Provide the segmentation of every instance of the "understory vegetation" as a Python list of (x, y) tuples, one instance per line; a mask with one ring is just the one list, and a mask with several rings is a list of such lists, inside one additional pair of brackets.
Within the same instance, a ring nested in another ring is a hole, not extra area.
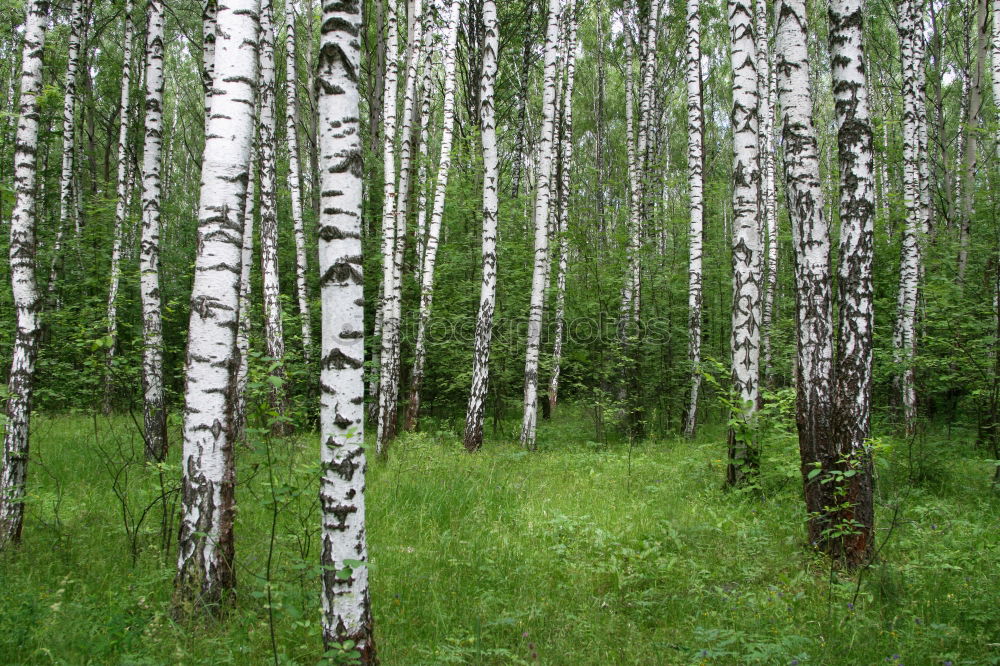
[[(972, 429), (931, 430), (910, 440), (876, 438), (877, 557), (873, 564), (848, 575), (807, 546), (795, 430), (788, 416), (774, 416), (763, 435), (761, 474), (752, 486), (727, 492), (721, 489), (723, 428), (705, 427), (696, 441), (673, 438), (628, 442), (595, 438), (592, 411), (566, 406), (554, 420), (540, 422), (539, 452), (527, 453), (516, 443), (517, 421), (501, 420), (478, 456), (463, 452), (460, 421), (426, 420), (423, 432), (401, 435), (390, 459), (369, 462), (367, 499), (373, 609), (381, 662), (388, 664), (877, 664), (1000, 664), (1000, 542), (1000, 496), (991, 490), (988, 454), (974, 446)], [(255, 429), (237, 453), (238, 600), (221, 622), (200, 617), (198, 631), (172, 619), (171, 601), (179, 479), (176, 448), (164, 464), (145, 463), (138, 428), (126, 417), (49, 415), (34, 418), (32, 466), (23, 546), (0, 559), (0, 660), (6, 663), (183, 664), (315, 663), (323, 658), (316, 601), (318, 518), (316, 434), (274, 439)]]

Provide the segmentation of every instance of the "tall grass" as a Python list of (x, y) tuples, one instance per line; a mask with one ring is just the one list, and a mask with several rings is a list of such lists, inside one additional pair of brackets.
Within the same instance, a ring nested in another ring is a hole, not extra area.
[[(723, 436), (709, 429), (698, 441), (670, 440), (604, 445), (589, 440), (584, 414), (563, 407), (558, 420), (541, 424), (539, 452), (529, 454), (503, 439), (490, 441), (480, 454), (466, 455), (450, 425), (430, 425), (428, 432), (402, 437), (386, 462), (369, 462), (368, 500), (372, 595), (379, 654), (384, 664), (791, 664), (1000, 664), (1000, 500), (989, 485), (989, 464), (965, 443), (928, 439), (913, 447), (886, 438), (878, 463), (879, 560), (859, 575), (838, 572), (804, 544), (804, 513), (794, 440), (778, 431), (765, 443), (763, 474), (756, 488), (723, 493)], [(251, 664), (272, 662), (266, 568), (273, 510), (278, 514), (270, 590), (278, 656), (282, 663), (312, 664), (320, 662), (315, 435), (257, 442), (238, 451), (238, 605), (223, 621), (177, 624), (170, 615), (178, 473), (176, 448), (165, 468), (147, 467), (141, 461), (141, 444), (129, 420), (55, 415), (36, 419), (24, 543), (18, 552), (0, 557), (0, 663), (117, 664)], [(273, 488), (266, 472), (267, 446), (275, 463)]]

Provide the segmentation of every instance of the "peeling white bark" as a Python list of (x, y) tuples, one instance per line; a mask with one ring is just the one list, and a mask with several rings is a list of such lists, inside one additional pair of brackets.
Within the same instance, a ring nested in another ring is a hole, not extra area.
[(686, 0), (687, 18), (686, 84), (687, 92), (688, 151), (687, 156), (690, 216), (689, 222), (688, 341), (688, 359), (691, 365), (691, 390), (685, 430), (686, 437), (694, 437), (696, 431), (698, 398), (701, 381), (701, 323), (703, 275), (702, 264), (704, 198), (703, 157), (702, 69), (700, 0)]
[(234, 426), (231, 408), (239, 359), (235, 359), (244, 211), (252, 137), (257, 71), (256, 52), (259, 22), (257, 0), (221, 0), (218, 7), (216, 51), (212, 101), (202, 167), (197, 258), (192, 293), (186, 368), (182, 499), (175, 601), (179, 607), (216, 608), (230, 602), (235, 583), (233, 532), (235, 471), (233, 459)]
[(534, 242), (534, 261), (528, 322), (525, 373), (524, 407), (520, 441), (528, 449), (535, 449), (537, 408), (538, 366), (544, 303), (544, 286), (546, 281), (549, 251), (547, 230), (549, 214), (550, 183), (552, 168), (552, 134), (555, 112), (556, 90), (556, 68), (557, 64), (560, 4), (559, 0), (549, 0), (544, 59), (544, 77), (542, 101), (543, 118), (538, 160), (534, 214), (535, 237)]
[(364, 665), (377, 663), (369, 598), (365, 521), (364, 378), (364, 305), (361, 230), (361, 156), (358, 79), (361, 63), (358, 35), (361, 27), (360, 3), (325, 3), (319, 63), (319, 139), (322, 203), (319, 230), (319, 257), (322, 311), (320, 400), (321, 454), (322, 473), (320, 489), (322, 516), (321, 542), (323, 633), (324, 645), (353, 641)]
[(497, 269), (497, 253), (498, 182), (499, 178), (494, 93), (498, 67), (498, 29), (495, 0), (483, 0), (483, 17), (484, 45), (480, 92), (483, 159), (484, 169), (482, 247), (482, 278), (476, 328), (471, 391), (466, 416), (464, 443), (467, 450), (474, 451), (481, 447), (483, 439), (483, 423), (489, 376), (489, 366), (494, 312), (496, 303)]
[(39, 315), (40, 302), (35, 273), (36, 225), (34, 212), (39, 119), (40, 114), (38, 98), (42, 84), (44, 42), (48, 19), (48, 1), (34, 0), (27, 3), (21, 66), (19, 111), (14, 153), (14, 204), (10, 224), (9, 256), (16, 326), (9, 379), (2, 466), (0, 470), (0, 552), (19, 542), (23, 523), (26, 478), (28, 469), (29, 429), (34, 374), (39, 338)]
[(148, 459), (163, 460), (167, 450), (166, 418), (163, 385), (163, 343), (159, 263), (162, 149), (162, 107), (164, 84), (164, 9), (162, 0), (150, 0), (147, 4), (147, 33), (145, 65), (145, 126), (142, 177), (142, 234), (140, 248), (140, 272), (143, 319), (143, 365), (144, 419), (146, 454)]
[(289, 172), (288, 176), (296, 251), (296, 284), (304, 358), (308, 364), (312, 354), (312, 332), (310, 303), (307, 280), (308, 266), (303, 215), (300, 160), (298, 144), (297, 125), (298, 114), (295, 24), (295, 4), (293, 0), (286, 0), (286, 131), (289, 159)]
[[(730, 55), (733, 72), (733, 106), (731, 115), (734, 141), (733, 164), (733, 216), (732, 239), (733, 297), (731, 343), (733, 385), (739, 402), (739, 416), (748, 424), (753, 420), (759, 399), (760, 335), (762, 293), (762, 253), (759, 195), (760, 182), (758, 124), (758, 85), (755, 32), (751, 8), (741, 0), (729, 0), (728, 8), (731, 43)], [(740, 484), (755, 465), (755, 445), (730, 431), (727, 481), (731, 484)]]
[(117, 309), (117, 298), (120, 287), (122, 254), (127, 222), (127, 216), (130, 202), (128, 140), (132, 58), (134, 35), (132, 19), (134, 0), (127, 0), (123, 21), (124, 45), (119, 112), (118, 159), (114, 232), (110, 269), (111, 277), (106, 312), (107, 332), (111, 342), (107, 350), (105, 385), (105, 406), (106, 412), (110, 407), (110, 397), (113, 381), (111, 371), (116, 351), (118, 326)]
[(431, 216), (428, 229), (420, 287), (420, 302), (417, 337), (414, 349), (414, 363), (412, 371), (407, 420), (408, 428), (412, 429), (415, 425), (420, 405), (420, 394), (426, 358), (426, 333), (432, 309), (435, 266), (451, 164), (451, 155), (454, 131), (456, 72), (456, 58), (460, 3), (454, 0), (451, 7), (447, 30), (447, 45), (444, 58), (445, 74), (441, 148)]

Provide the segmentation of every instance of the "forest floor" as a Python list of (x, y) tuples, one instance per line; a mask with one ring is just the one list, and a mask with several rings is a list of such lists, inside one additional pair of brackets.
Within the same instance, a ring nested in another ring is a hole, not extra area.
[[(453, 425), (431, 425), (428, 432), (401, 437), (385, 461), (370, 461), (367, 493), (372, 592), (378, 647), (383, 664), (1000, 664), (1000, 494), (991, 488), (988, 456), (960, 437), (928, 436), (910, 444), (884, 437), (878, 446), (878, 560), (859, 574), (840, 573), (804, 545), (804, 514), (794, 438), (785, 430), (772, 432), (765, 440), (760, 483), (746, 491), (723, 493), (722, 430), (709, 428), (695, 443), (677, 439), (606, 445), (595, 442), (585, 413), (567, 409), (558, 420), (541, 424), (539, 452), (529, 453), (497, 438), (476, 455), (465, 454)], [(176, 530), (175, 516), (178, 450), (163, 467), (144, 465), (134, 423), (126, 418), (42, 416), (35, 419), (26, 522), (21, 550), (0, 558), (0, 663), (120, 664), (273, 664), (271, 626), (280, 663), (314, 664), (322, 659), (318, 629), (316, 435), (305, 435), (240, 447), (237, 533), (238, 603), (224, 621), (176, 623), (169, 614)]]

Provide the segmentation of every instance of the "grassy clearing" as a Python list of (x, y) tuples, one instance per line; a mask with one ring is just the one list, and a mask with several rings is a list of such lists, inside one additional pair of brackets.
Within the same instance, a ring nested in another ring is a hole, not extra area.
[[(509, 442), (493, 441), (477, 456), (463, 453), (458, 436), (448, 428), (401, 438), (387, 462), (370, 463), (368, 491), (373, 597), (379, 650), (384, 664), (700, 664), (993, 664), (1000, 663), (1000, 498), (988, 487), (989, 465), (965, 443), (929, 439), (913, 448), (889, 441), (880, 452), (880, 561), (858, 578), (836, 572), (803, 545), (804, 519), (793, 440), (779, 433), (768, 439), (760, 488), (741, 493), (720, 492), (722, 432), (706, 432), (698, 442), (673, 440), (604, 446), (587, 440), (584, 415), (566, 411), (559, 421), (542, 424), (539, 453), (527, 454)], [(0, 662), (125, 664), (268, 663), (272, 655), (264, 575), (273, 506), (279, 509), (272, 588), (275, 637), (282, 663), (314, 664), (319, 660), (317, 557), (316, 443), (312, 437), (273, 442), (274, 480), (268, 480), (265, 444), (239, 451), (237, 547), (240, 585), (238, 605), (222, 624), (177, 625), (169, 615), (176, 524), (161, 525), (160, 470), (140, 464), (141, 446), (128, 420), (63, 416), (36, 418), (30, 497), (23, 548), (0, 560)], [(162, 477), (167, 491), (177, 485), (176, 450)], [(168, 550), (160, 544), (163, 529), (172, 539)]]

